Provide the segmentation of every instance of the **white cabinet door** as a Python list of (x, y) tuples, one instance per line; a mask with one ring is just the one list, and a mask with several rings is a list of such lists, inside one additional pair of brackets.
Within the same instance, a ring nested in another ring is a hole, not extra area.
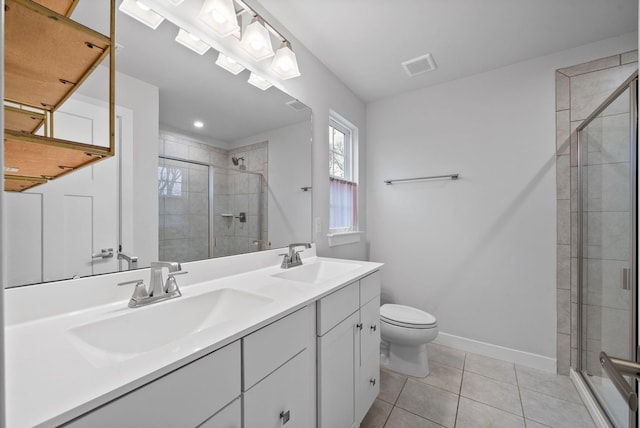
[(308, 370), (311, 357), (309, 351), (304, 350), (278, 369), (244, 393), (244, 428), (307, 428), (313, 426), (314, 413), (311, 407), (313, 405), (312, 394), (313, 385), (310, 371)]
[(359, 318), (358, 312), (355, 312), (324, 335), (318, 338), (318, 428), (348, 428), (356, 425), (355, 404), (355, 396), (357, 356), (359, 352), (358, 328)]
[(360, 335), (360, 372), (358, 389), (358, 420), (361, 421), (369, 410), (379, 392), (380, 386), (379, 378), (380, 372), (379, 368), (380, 362), (380, 332), (379, 319), (380, 297), (379, 295), (360, 308), (360, 321), (362, 325), (362, 329)]

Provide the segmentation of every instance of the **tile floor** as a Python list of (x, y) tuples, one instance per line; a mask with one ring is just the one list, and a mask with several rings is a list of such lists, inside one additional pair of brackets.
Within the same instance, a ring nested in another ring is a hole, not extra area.
[(595, 427), (574, 386), (569, 378), (458, 350), (435, 344), (429, 344), (430, 374), (424, 378), (412, 378), (382, 369), (381, 374), (381, 388), (379, 396), (359, 428), (431, 428), (444, 427), (467, 428), (502, 427), (551, 428), (588, 428)]

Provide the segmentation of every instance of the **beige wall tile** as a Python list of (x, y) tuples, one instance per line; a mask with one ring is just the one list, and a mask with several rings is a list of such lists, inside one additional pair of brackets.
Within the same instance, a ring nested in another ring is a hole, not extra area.
[(561, 199), (557, 201), (557, 244), (570, 244), (571, 240), (571, 224), (570, 201), (567, 199)]
[(633, 50), (635, 51), (632, 51), (621, 54), (621, 64), (636, 63), (638, 62), (638, 50)]
[(570, 79), (565, 75), (556, 71), (556, 111), (564, 110), (569, 109), (570, 105)]
[(620, 65), (620, 56), (618, 55), (611, 56), (564, 68), (557, 71), (567, 76), (572, 77), (579, 75), (596, 71)]

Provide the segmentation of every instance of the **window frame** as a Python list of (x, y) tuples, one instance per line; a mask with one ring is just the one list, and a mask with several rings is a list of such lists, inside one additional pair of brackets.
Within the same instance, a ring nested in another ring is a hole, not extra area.
[[(355, 234), (359, 233), (359, 187), (357, 177), (357, 129), (345, 120), (332, 112), (329, 118), (329, 133), (332, 133), (332, 128), (340, 132), (345, 135), (344, 160), (344, 177), (332, 175), (331, 170), (332, 160), (331, 156), (336, 152), (333, 146), (333, 137), (329, 135), (330, 139), (329, 144), (329, 154), (330, 158), (329, 167), (329, 181), (334, 180), (353, 184), (355, 188), (355, 200), (353, 208), (355, 212), (353, 216), (353, 225), (349, 227), (331, 228), (331, 208), (329, 209), (328, 236), (331, 237), (342, 234)], [(331, 190), (329, 190), (329, 205), (331, 205)]]

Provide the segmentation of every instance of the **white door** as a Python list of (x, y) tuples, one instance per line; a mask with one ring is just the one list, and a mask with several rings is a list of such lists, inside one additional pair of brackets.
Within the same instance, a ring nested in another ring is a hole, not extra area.
[[(6, 193), (8, 246), (7, 265), (9, 286), (48, 281), (118, 271), (117, 253), (119, 240), (118, 158), (112, 157), (65, 175), (48, 183), (20, 193)], [(56, 138), (89, 143), (93, 145), (108, 146), (109, 124), (108, 110), (98, 102), (92, 103), (90, 99), (82, 96), (82, 100), (69, 99), (55, 114), (54, 129)], [(103, 249), (113, 249), (113, 258), (91, 257)]]

